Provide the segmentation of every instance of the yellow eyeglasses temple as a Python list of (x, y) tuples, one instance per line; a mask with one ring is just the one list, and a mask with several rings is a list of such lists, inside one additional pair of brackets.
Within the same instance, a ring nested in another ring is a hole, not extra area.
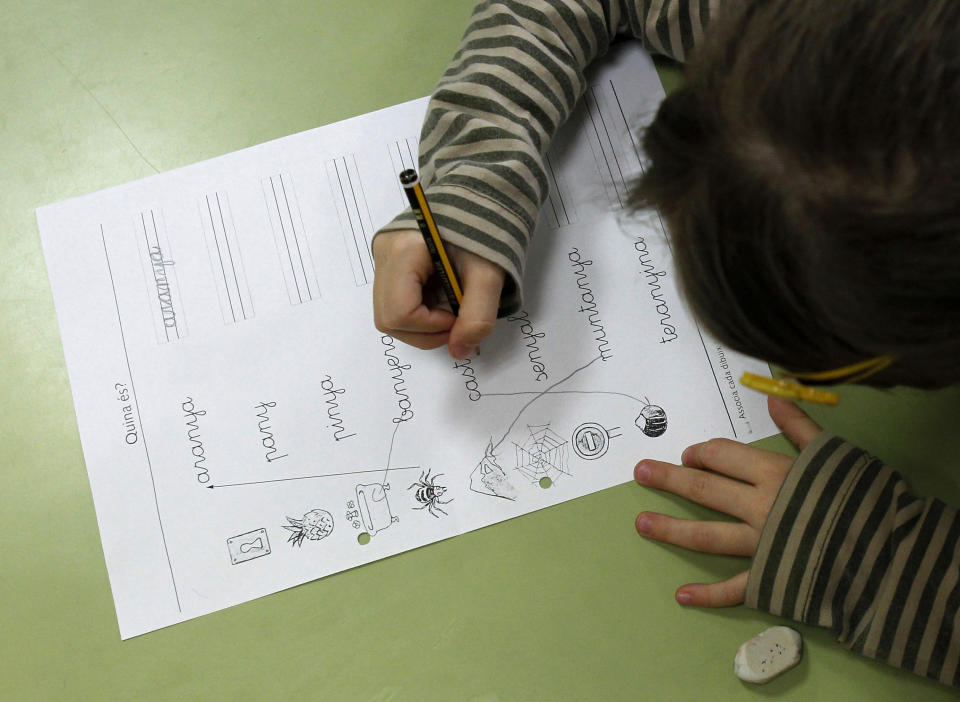
[(740, 379), (741, 384), (747, 387), (769, 395), (830, 405), (837, 405), (840, 399), (839, 395), (829, 391), (808, 387), (786, 379), (770, 378), (745, 371)]
[(795, 372), (785, 371), (783, 375), (803, 380), (823, 381), (840, 380), (847, 383), (859, 381), (888, 367), (895, 360), (892, 356), (882, 355), (832, 370), (817, 372)]
[(745, 371), (739, 382), (747, 387), (771, 395), (792, 399), (804, 400), (822, 404), (835, 405), (839, 403), (840, 396), (833, 392), (805, 386), (789, 378), (816, 381), (827, 381), (834, 380), (840, 383), (851, 383), (859, 381), (884, 369), (894, 362), (894, 356), (884, 355), (832, 370), (817, 372), (796, 372), (784, 371), (785, 378), (768, 378)]

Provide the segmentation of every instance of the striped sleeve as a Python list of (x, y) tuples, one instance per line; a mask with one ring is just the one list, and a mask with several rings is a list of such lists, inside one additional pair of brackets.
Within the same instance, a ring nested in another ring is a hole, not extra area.
[[(543, 158), (555, 133), (568, 117), (586, 88), (585, 71), (594, 60), (605, 53), (616, 36), (625, 34), (640, 38), (648, 49), (682, 61), (697, 42), (717, 0), (487, 0), (476, 5), (460, 46), (431, 97), (420, 138), (419, 157), (420, 177), (443, 239), (501, 265), (508, 273), (500, 308), (501, 317), (518, 309), (526, 253), (548, 185)], [(407, 209), (379, 232), (417, 228)]]
[(960, 515), (940, 500), (911, 496), (901, 476), (876, 458), (825, 431), (798, 458), (780, 492), (768, 518), (749, 575), (746, 598), (747, 606), (806, 623), (829, 628), (848, 649), (960, 688)]

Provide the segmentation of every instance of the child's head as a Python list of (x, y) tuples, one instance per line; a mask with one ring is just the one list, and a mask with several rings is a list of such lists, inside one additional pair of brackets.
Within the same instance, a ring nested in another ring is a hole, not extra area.
[(730, 346), (794, 370), (827, 370), (883, 354), (895, 355), (897, 362), (866, 383), (934, 386), (960, 381), (960, 3), (955, 0), (752, 0), (728, 4), (713, 23), (688, 69), (686, 84), (666, 98), (643, 141), (651, 163), (634, 194), (634, 204), (657, 206), (668, 224), (682, 284), (694, 312), (711, 332)]

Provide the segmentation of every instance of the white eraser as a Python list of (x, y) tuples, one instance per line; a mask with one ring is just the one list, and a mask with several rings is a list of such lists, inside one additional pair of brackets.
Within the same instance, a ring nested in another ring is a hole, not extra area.
[(765, 683), (797, 664), (802, 657), (802, 638), (798, 632), (786, 626), (775, 626), (757, 635), (740, 646), (734, 661), (734, 673), (742, 680), (753, 683)]

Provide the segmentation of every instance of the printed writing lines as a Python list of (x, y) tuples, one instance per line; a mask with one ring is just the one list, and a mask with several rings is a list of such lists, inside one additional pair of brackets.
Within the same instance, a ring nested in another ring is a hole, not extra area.
[(170, 247), (163, 224), (162, 213), (152, 208), (139, 212), (135, 219), (135, 232), (146, 284), (149, 303), (149, 315), (153, 324), (158, 343), (165, 343), (185, 337), (187, 332), (182, 306), (182, 302)]
[(261, 180), (284, 278), (291, 304), (299, 304), (319, 298), (319, 285), (316, 280), (308, 243), (290, 177), (280, 173)]
[(341, 231), (354, 275), (355, 285), (360, 286), (372, 283), (374, 269), (370, 249), (373, 228), (365, 195), (355, 156), (341, 157), (327, 161), (326, 166), (330, 190), (338, 215)]
[[(634, 171), (627, 162), (629, 151), (624, 154), (622, 133), (626, 133), (632, 144), (629, 127), (620, 109), (618, 113), (605, 109), (606, 101), (601, 89), (592, 85), (585, 96), (586, 113), (592, 128), (589, 140), (594, 149), (595, 159), (602, 179), (606, 184), (611, 205), (621, 208), (625, 206), (628, 195), (628, 182)], [(614, 100), (619, 104), (612, 81), (609, 81), (609, 90)]]
[(573, 199), (567, 192), (564, 184), (557, 173), (550, 156), (546, 154), (545, 163), (549, 182), (548, 201), (557, 227), (563, 227), (575, 223), (579, 220), (574, 204)]
[(203, 229), (224, 323), (233, 323), (254, 317), (253, 307), (243, 268), (242, 256), (237, 238), (228, 196), (220, 191), (205, 195), (200, 203), (201, 217), (203, 221)]
[[(398, 175), (406, 169), (417, 169), (418, 165), (416, 154), (418, 141), (414, 138), (407, 138), (395, 141), (387, 147), (391, 160), (393, 174)], [(395, 181), (397, 190), (399, 207), (401, 209), (405, 208), (410, 204), (398, 177)]]

